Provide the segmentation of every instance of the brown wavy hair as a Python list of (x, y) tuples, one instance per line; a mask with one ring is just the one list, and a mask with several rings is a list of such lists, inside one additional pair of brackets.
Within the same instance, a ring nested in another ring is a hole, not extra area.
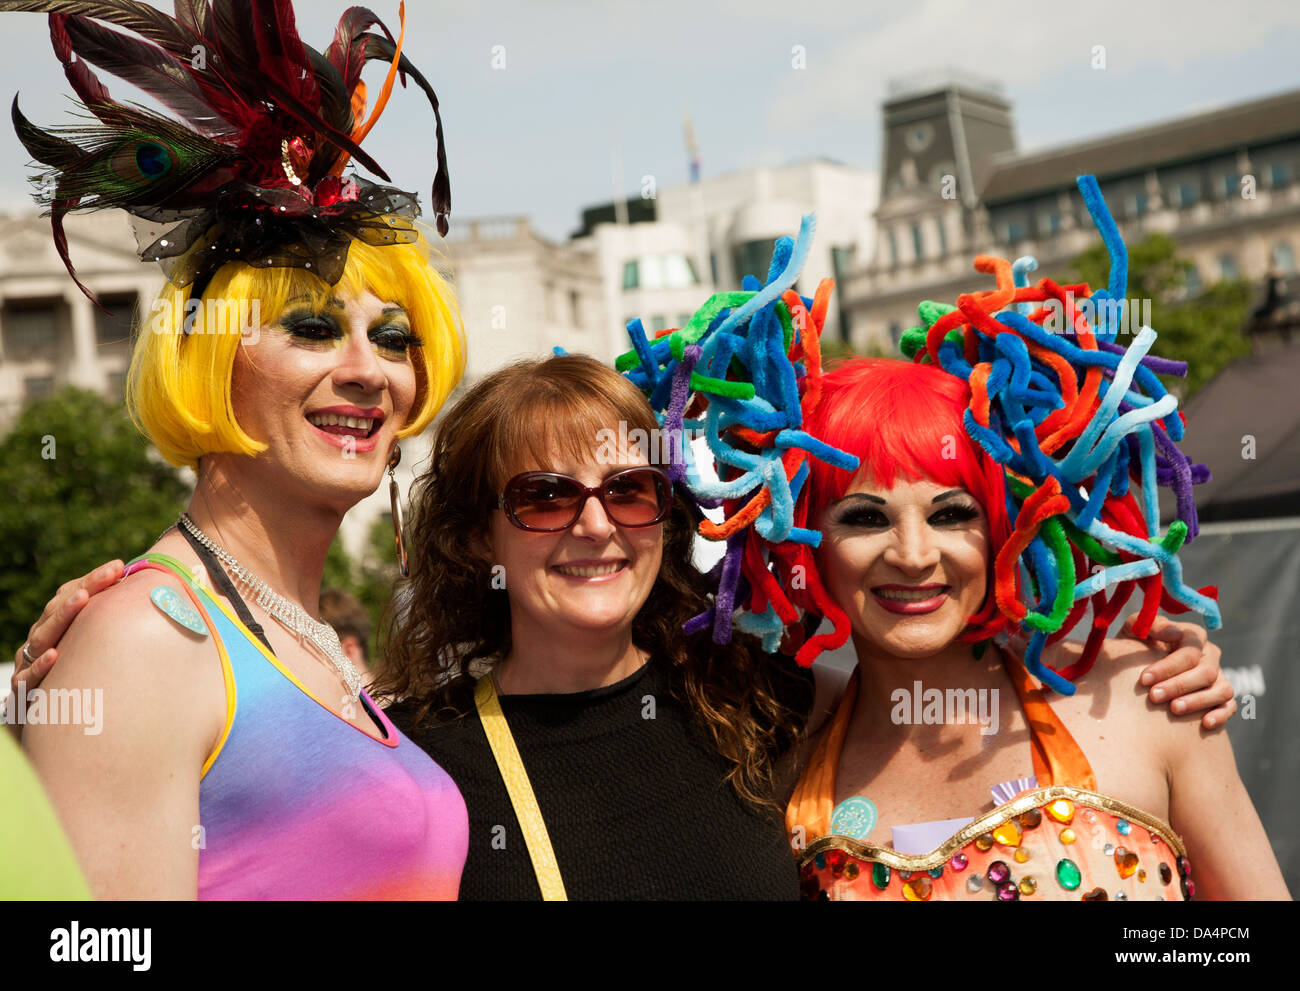
[[(511, 364), (476, 383), (435, 425), (431, 462), (412, 488), (408, 532), (410, 577), (396, 583), (383, 671), (372, 692), (417, 702), (416, 720), (463, 716), (473, 711), (473, 685), (512, 647), (508, 592), (493, 587), (490, 563), (481, 549), (498, 493), (513, 474), (532, 465), (546, 467), (555, 451), (583, 460), (593, 456), (602, 429), (644, 430), (649, 439), (659, 424), (644, 397), (626, 378), (592, 358), (566, 355)], [(668, 672), (673, 694), (707, 732), (718, 753), (731, 765), (727, 780), (741, 798), (753, 806), (775, 808), (773, 763), (800, 738), (806, 713), (789, 708), (782, 700), (812, 696), (809, 686), (789, 659), (765, 655), (754, 640), (737, 633), (729, 645), (714, 645), (707, 630), (687, 637), (682, 624), (712, 605), (707, 579), (692, 565), (691, 552), (698, 512), (680, 493), (664, 526), (662, 565), (649, 597), (633, 621), (632, 640)]]

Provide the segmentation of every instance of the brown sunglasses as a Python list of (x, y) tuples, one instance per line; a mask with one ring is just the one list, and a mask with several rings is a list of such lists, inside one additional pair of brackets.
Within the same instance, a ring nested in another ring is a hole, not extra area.
[(497, 508), (503, 509), (514, 526), (532, 532), (557, 532), (569, 529), (579, 520), (589, 497), (597, 497), (611, 521), (620, 526), (634, 528), (653, 526), (665, 520), (672, 509), (672, 483), (666, 473), (655, 467), (639, 466), (619, 471), (605, 478), (599, 486), (589, 487), (570, 476), (551, 472), (537, 471), (525, 472), (511, 478), (498, 498)]

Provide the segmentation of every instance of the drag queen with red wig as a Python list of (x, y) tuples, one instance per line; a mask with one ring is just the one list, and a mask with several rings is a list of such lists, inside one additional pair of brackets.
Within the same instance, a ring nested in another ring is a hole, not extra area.
[[(1261, 823), (1237, 775), (1227, 737), (1188, 718), (1155, 712), (1136, 682), (1171, 637), (1155, 610), (1199, 612), (1211, 630), (1219, 624), (1215, 589), (1187, 587), (1175, 552), (1197, 532), (1190, 485), (1208, 476), (1177, 450), (1183, 423), (1156, 374), (1178, 374), (1178, 364), (1146, 354), (1156, 334), (1144, 327), (1126, 347), (1107, 317), (1092, 326), (1068, 299), (1122, 300), (1127, 258), (1093, 180), (1079, 185), (1112, 255), (1112, 284), (1103, 290), (1026, 281), (1032, 265), (981, 256), (975, 267), (994, 276), (994, 288), (961, 296), (956, 307), (923, 302), (922, 323), (901, 342), (912, 361), (857, 358), (823, 376), (817, 337), (829, 303), (829, 281), (807, 299), (793, 289), (812, 231), (809, 216), (797, 241), (780, 240), (765, 284), (748, 277), (741, 292), (715, 295), (683, 329), (649, 340), (632, 324), (633, 348), (618, 365), (649, 394), (678, 450), (677, 477), (724, 518), (700, 525), (704, 537), (726, 541), (715, 607), (691, 622), (726, 640), (734, 625), (807, 663), (852, 638), (857, 668), (803, 768), (785, 817), (807, 897), (841, 899), (1156, 900), (1210, 898), (1288, 897)], [(1107, 639), (1108, 630), (1135, 591), (1142, 595), (1132, 632), (1158, 642)], [(719, 480), (698, 473), (683, 438), (704, 436)], [(1174, 488), (1179, 518), (1160, 528), (1156, 485)], [(1050, 312), (1062, 312), (1069, 332), (1053, 336), (1043, 328)], [(1084, 643), (1063, 639), (1090, 614)]]

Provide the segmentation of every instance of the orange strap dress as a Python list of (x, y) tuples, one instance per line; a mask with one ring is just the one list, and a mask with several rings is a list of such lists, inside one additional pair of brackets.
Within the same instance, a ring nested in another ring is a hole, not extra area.
[(802, 896), (809, 900), (1190, 900), (1195, 890), (1183, 841), (1164, 821), (1122, 801), (1097, 793), (1095, 775), (1089, 762), (1020, 661), (1007, 650), (1000, 651), (1030, 726), (1033, 764), (1037, 785), (982, 815), (927, 854), (907, 854), (831, 832), (838, 762), (857, 697), (859, 675), (855, 670), (834, 717), (796, 787), (786, 813), (787, 831), (794, 841), (804, 840), (799, 857)]

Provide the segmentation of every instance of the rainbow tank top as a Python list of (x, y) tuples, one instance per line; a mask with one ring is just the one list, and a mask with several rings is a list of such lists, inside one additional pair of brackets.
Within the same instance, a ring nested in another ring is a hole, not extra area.
[(360, 702), (372, 717), (365, 730), (353, 725), (315, 698), (249, 631), (233, 612), (176, 560), (155, 553), (133, 561), (127, 573), (149, 567), (178, 576), (211, 633), (221, 661), (226, 688), (227, 716), (224, 732), (203, 766), (200, 788), (198, 895), (200, 900), (456, 899), (467, 850), (468, 818), (462, 795), (448, 774), (395, 727), (363, 691)]

